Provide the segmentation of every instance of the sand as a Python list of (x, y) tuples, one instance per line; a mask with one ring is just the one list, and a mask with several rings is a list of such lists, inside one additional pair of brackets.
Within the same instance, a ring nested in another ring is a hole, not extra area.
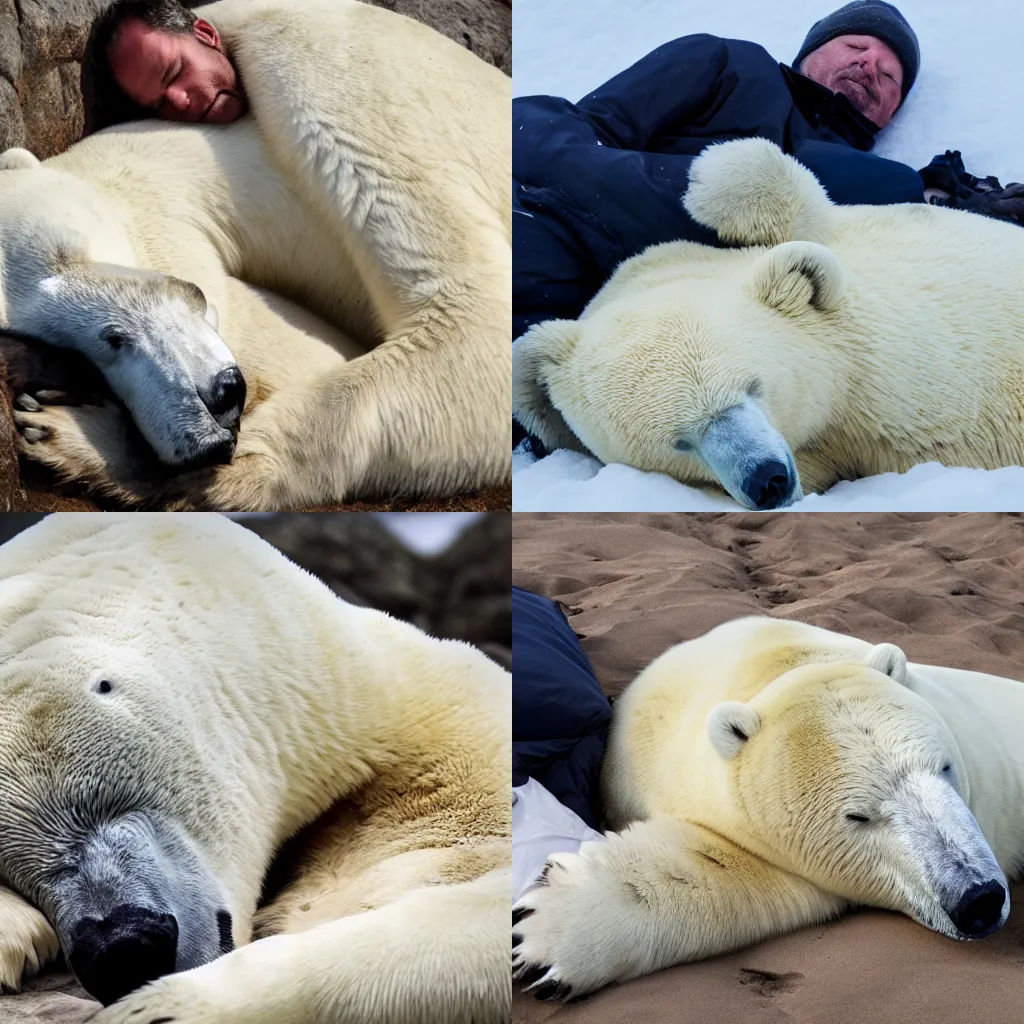
[[(608, 695), (618, 694), (640, 669), (672, 644), (697, 636), (729, 618), (755, 613), (797, 619), (878, 642), (897, 642), (913, 660), (1024, 678), (1024, 521), (1019, 514), (781, 514), (573, 515), (513, 515), (513, 582), (561, 601)], [(853, 1024), (981, 1021), (1024, 1022), (1024, 885), (1012, 888), (1015, 909), (1003, 929), (980, 943), (959, 943), (931, 932), (898, 914), (861, 910), (831, 925), (807, 929), (702, 963), (673, 968), (599, 993), (575, 1006), (543, 1003), (516, 993), (513, 1017), (518, 1024), (552, 1021), (568, 1024), (745, 1024)]]

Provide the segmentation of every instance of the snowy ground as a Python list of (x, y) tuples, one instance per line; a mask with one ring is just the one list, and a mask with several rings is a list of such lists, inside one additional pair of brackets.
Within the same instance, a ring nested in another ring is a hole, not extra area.
[[(897, 5), (918, 34), (922, 56), (920, 74), (906, 103), (880, 138), (875, 152), (920, 168), (945, 149), (960, 149), (968, 170), (979, 175), (995, 174), (1004, 183), (1024, 179), (1024, 133), (1020, 131), (1024, 73), (1016, 30), (1021, 6), (1012, 0), (985, 0), (966, 6), (946, 0), (899, 0)], [(514, 0), (514, 94), (548, 93), (576, 100), (665, 41), (698, 31), (759, 42), (781, 61), (792, 61), (811, 23), (842, 4), (843, 0), (797, 0), (769, 5), (760, 0), (723, 0), (700, 4), (687, 0), (633, 0), (629, 5), (611, 0)], [(605, 510), (609, 511), (739, 509), (729, 497), (694, 490), (659, 474), (646, 474), (624, 466), (603, 466), (595, 460), (564, 451), (537, 462), (518, 456), (514, 462), (514, 509), (518, 511)], [(929, 463), (900, 476), (891, 474), (838, 485), (825, 495), (809, 497), (791, 508), (818, 511), (951, 510), (1024, 510), (1024, 467), (987, 471), (945, 468)]]

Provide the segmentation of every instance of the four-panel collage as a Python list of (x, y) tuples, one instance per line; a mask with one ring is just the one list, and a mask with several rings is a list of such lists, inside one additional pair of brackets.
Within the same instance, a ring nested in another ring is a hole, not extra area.
[(1024, 148), (1014, 141), (1021, 73), (1009, 0), (962, 10), (934, 0), (794, 0), (790, 4), (528, 0), (20, 0), (0, 5), (0, 1024), (909, 1024), (1020, 1020), (1024, 832), (1024, 314)]

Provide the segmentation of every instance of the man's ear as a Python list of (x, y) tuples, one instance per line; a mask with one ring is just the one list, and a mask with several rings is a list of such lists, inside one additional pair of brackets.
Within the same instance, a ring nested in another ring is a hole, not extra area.
[(200, 18), (193, 24), (193, 33), (197, 39), (205, 45), (218, 50), (222, 49), (221, 41), (217, 30), (208, 22)]
[(715, 706), (708, 715), (707, 724), (709, 738), (714, 749), (725, 759), (730, 759), (739, 753), (748, 740), (759, 731), (761, 723), (758, 713), (749, 704), (733, 701), (726, 701)]

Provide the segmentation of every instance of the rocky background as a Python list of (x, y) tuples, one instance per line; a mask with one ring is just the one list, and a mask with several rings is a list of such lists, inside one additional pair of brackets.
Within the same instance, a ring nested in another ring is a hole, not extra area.
[(506, 667), (511, 667), (511, 515), (492, 513), (474, 518), (449, 547), (434, 558), (423, 557), (411, 551), (372, 515), (294, 513), (238, 520), (330, 586), (341, 598), (356, 604), (378, 608), (415, 625), (435, 636), (472, 642)]
[[(26, 147), (42, 160), (64, 151), (83, 135), (84, 113), (81, 84), (81, 64), (91, 24), (111, 0), (0, 0), (0, 152), (14, 146)], [(421, 21), (470, 49), (483, 59), (511, 75), (512, 31), (511, 0), (364, 0)], [(10, 398), (0, 387), (0, 511), (88, 511), (97, 507), (88, 501), (50, 494), (49, 480), (40, 474), (20, 475)], [(511, 509), (511, 484), (448, 500), (373, 504), (358, 503), (345, 508), (443, 511)], [(7, 375), (0, 359), (0, 381)], [(187, 0), (186, 6), (197, 7), (201, 5)]]

